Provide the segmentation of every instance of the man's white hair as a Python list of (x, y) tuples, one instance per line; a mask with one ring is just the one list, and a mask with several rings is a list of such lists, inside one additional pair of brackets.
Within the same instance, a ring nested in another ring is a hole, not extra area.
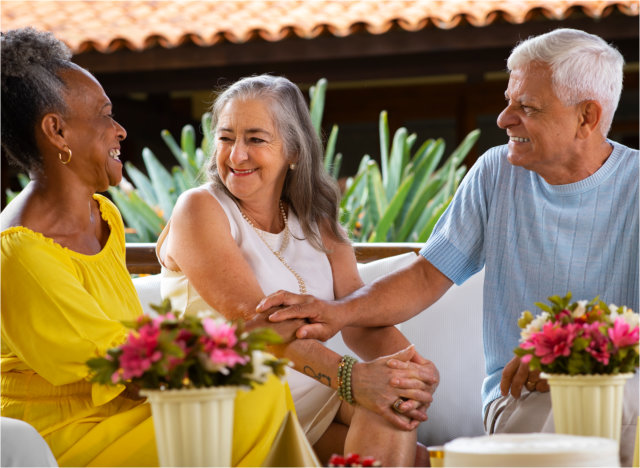
[(604, 137), (608, 134), (619, 101), (622, 88), (624, 59), (619, 51), (599, 37), (579, 30), (562, 28), (535, 37), (531, 37), (516, 46), (508, 58), (507, 65), (509, 71), (523, 68), (533, 62), (540, 62), (548, 65), (551, 69), (554, 92), (564, 105), (574, 105), (586, 100), (597, 100), (603, 108), (599, 129)]

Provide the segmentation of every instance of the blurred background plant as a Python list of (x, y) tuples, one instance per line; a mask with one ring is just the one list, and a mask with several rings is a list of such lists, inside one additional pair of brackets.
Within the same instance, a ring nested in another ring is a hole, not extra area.
[[(479, 130), (471, 131), (455, 150), (444, 160), (445, 144), (443, 139), (428, 139), (412, 154), (418, 136), (403, 127), (396, 129), (391, 146), (387, 112), (382, 110), (379, 117), (380, 164), (368, 155), (362, 157), (356, 174), (346, 179), (340, 206), (340, 220), (354, 242), (423, 242), (427, 240), (437, 220), (447, 207), (466, 171), (462, 162), (479, 137)], [(109, 193), (125, 220), (127, 242), (155, 242), (169, 219), (177, 199), (182, 192), (205, 183), (204, 167), (210, 152), (212, 142), (210, 113), (205, 113), (201, 120), (202, 138), (199, 147), (196, 142), (196, 132), (192, 124), (182, 127), (179, 145), (168, 130), (161, 130), (161, 137), (178, 164), (167, 170), (148, 147), (142, 153), (146, 174), (129, 162), (125, 163), (125, 176), (119, 186), (109, 188)], [(310, 90), (310, 114), (316, 132), (322, 137), (322, 121), (328, 80), (321, 78)], [(325, 145), (324, 163), (326, 170), (338, 180), (343, 156), (335, 151), (339, 128), (334, 124)], [(28, 178), (21, 173), (18, 177), (23, 188), (28, 182)], [(7, 190), (7, 201), (11, 200), (17, 193)]]
[(204, 167), (210, 151), (211, 135), (211, 114), (205, 113), (200, 120), (203, 136), (200, 146), (196, 146), (196, 133), (193, 125), (185, 125), (181, 130), (180, 146), (168, 130), (163, 130), (160, 135), (178, 164), (167, 170), (150, 149), (144, 148), (142, 154), (147, 173), (144, 173), (129, 162), (125, 163), (126, 175), (118, 187), (109, 187), (109, 193), (121, 212), (126, 225), (126, 242), (155, 242), (171, 215), (174, 206), (180, 194), (189, 189), (201, 185), (204, 181)]

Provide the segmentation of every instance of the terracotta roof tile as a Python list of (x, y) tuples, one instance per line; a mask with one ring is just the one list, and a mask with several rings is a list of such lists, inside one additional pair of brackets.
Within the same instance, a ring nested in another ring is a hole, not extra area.
[(287, 37), (313, 38), (325, 34), (343, 37), (362, 30), (372, 34), (382, 34), (395, 27), (410, 31), (416, 31), (428, 27), (452, 29), (466, 22), (475, 27), (482, 27), (501, 19), (511, 23), (523, 23), (540, 14), (547, 18), (557, 20), (565, 18), (576, 10), (594, 18), (606, 16), (616, 9), (626, 15), (635, 16), (639, 14), (638, 1), (576, 1), (558, 0), (554, 1), (532, 0), (512, 1), (446, 0), (348, 0), (278, 0), (214, 1), (191, 0), (137, 1), (25, 1), (3, 0), (0, 18), (2, 31), (29, 25), (51, 31), (70, 46), (75, 54), (94, 49), (103, 52), (109, 52), (123, 48), (142, 50), (155, 46), (170, 48), (186, 43), (208, 46), (224, 41), (239, 43), (254, 40), (279, 41)]

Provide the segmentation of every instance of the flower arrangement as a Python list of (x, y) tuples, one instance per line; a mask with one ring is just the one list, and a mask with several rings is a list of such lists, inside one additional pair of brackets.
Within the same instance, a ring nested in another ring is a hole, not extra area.
[(142, 315), (134, 322), (122, 322), (130, 329), (125, 342), (119, 346), (108, 350), (105, 356), (93, 358), (87, 361), (92, 381), (104, 384), (124, 384), (131, 382), (141, 388), (150, 389), (172, 389), (223, 386), (249, 386), (253, 383), (264, 383), (271, 374), (282, 376), (288, 360), (278, 359), (265, 351), (267, 345), (281, 343), (281, 338), (276, 332), (268, 328), (261, 328), (245, 331), (243, 322), (232, 323), (220, 318), (214, 318), (213, 313), (206, 311), (194, 316), (177, 317), (171, 310), (170, 302), (166, 299), (161, 305), (152, 307), (158, 313), (156, 317)]
[(524, 311), (518, 321), (518, 326), (522, 329), (520, 344), (515, 350), (515, 354), (521, 357), (523, 362), (528, 362), (531, 369), (553, 374), (612, 374), (634, 372), (639, 362), (639, 324), (638, 314), (625, 306), (607, 305), (597, 297), (590, 301), (583, 300), (572, 303), (570, 291), (565, 297), (553, 296), (548, 298), (551, 304), (535, 303), (543, 312), (535, 317), (530, 311)]
[(333, 454), (330, 458), (328, 465), (330, 467), (377, 467), (381, 466), (381, 462), (370, 456), (362, 457), (358, 454), (350, 454), (343, 456), (337, 454)]

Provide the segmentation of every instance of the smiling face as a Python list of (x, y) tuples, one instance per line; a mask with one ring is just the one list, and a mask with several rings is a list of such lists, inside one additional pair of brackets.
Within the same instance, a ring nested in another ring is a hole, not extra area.
[(289, 162), (284, 152), (283, 145), (270, 112), (268, 101), (257, 99), (233, 99), (223, 107), (218, 120), (215, 137), (217, 170), (221, 180), (230, 192), (242, 202), (263, 202), (270, 203), (280, 198)]
[(122, 178), (122, 164), (119, 159), (120, 151), (120, 142), (127, 136), (124, 128), (114, 120), (112, 112), (112, 104), (101, 86), (93, 76), (83, 70), (70, 69), (64, 71), (61, 75), (67, 86), (65, 101), (67, 109), (64, 115), (65, 126), (63, 132), (64, 139), (73, 153), (72, 163), (67, 166), (71, 169), (83, 180), (97, 191), (104, 191), (110, 186), (118, 184)]
[(512, 70), (505, 96), (509, 103), (497, 119), (498, 126), (506, 130), (509, 138), (508, 149), (508, 159), (511, 164), (537, 172), (550, 183), (579, 162), (580, 156), (577, 146), (577, 133), (581, 121), (579, 105), (565, 106), (554, 93), (550, 69), (545, 65), (533, 63), (524, 68)]

